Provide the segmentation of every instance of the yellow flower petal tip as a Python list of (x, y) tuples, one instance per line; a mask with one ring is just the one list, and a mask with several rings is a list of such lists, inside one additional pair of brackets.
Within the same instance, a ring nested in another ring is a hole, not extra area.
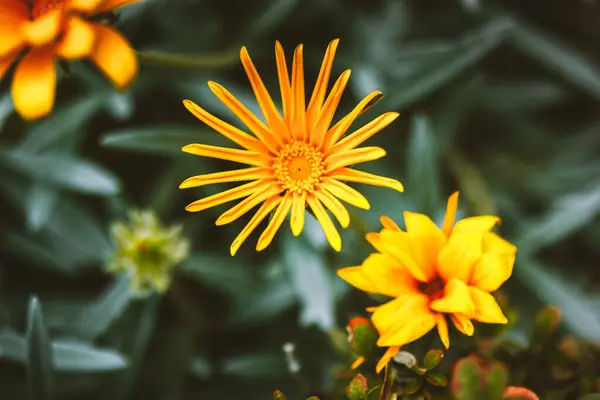
[[(257, 205), (261, 206), (235, 240), (230, 250), (232, 256), (263, 220), (268, 219), (268, 225), (257, 242), (256, 250), (261, 251), (271, 243), (287, 215), (291, 214), (291, 229), (294, 236), (300, 235), (304, 225), (304, 208), (310, 207), (325, 232), (329, 244), (336, 251), (341, 251), (342, 241), (330, 212), (343, 229), (350, 225), (349, 213), (342, 201), (359, 208), (370, 210), (370, 205), (366, 198), (345, 182), (360, 183), (390, 188), (399, 191), (403, 190), (402, 184), (396, 180), (356, 170), (351, 166), (385, 157), (385, 150), (378, 147), (358, 147), (398, 117), (397, 113), (384, 114), (354, 132), (349, 132), (350, 126), (373, 100), (383, 96), (376, 90), (360, 102), (353, 111), (339, 119), (334, 116), (351, 74), (350, 70), (344, 71), (331, 87), (329, 81), (336, 50), (340, 40), (336, 38), (329, 43), (312, 95), (306, 90), (304, 79), (303, 44), (298, 45), (294, 51), (292, 66), (289, 70), (280, 41), (275, 42), (276, 62), (282, 97), (282, 115), (255, 68), (246, 46), (240, 48), (240, 58), (262, 113), (261, 117), (255, 116), (226, 89), (215, 81), (208, 81), (208, 88), (247, 126), (247, 131), (243, 131), (208, 113), (190, 100), (183, 100), (183, 105), (197, 118), (242, 148), (238, 149), (219, 147), (202, 144), (192, 144), (182, 147), (183, 152), (250, 165), (250, 168), (193, 177), (181, 184), (182, 188), (229, 182), (248, 182), (222, 193), (199, 200), (185, 208), (189, 211), (199, 211), (236, 200), (241, 202), (216, 220), (217, 225), (229, 223), (241, 217)], [(340, 120), (332, 126), (333, 119)]]
[(450, 197), (447, 213), (442, 230), (426, 215), (405, 211), (406, 232), (402, 231), (394, 221), (384, 215), (380, 219), (384, 229), (379, 233), (367, 233), (366, 238), (377, 251), (364, 260), (360, 266), (345, 268), (337, 271), (338, 276), (360, 290), (393, 298), (390, 302), (367, 310), (373, 313), (371, 319), (380, 335), (376, 345), (382, 347), (401, 346), (415, 341), (437, 326), (438, 333), (445, 348), (450, 348), (448, 321), (460, 332), (471, 337), (475, 330), (473, 322), (501, 324), (509, 322), (491, 293), (498, 289), (511, 276), (515, 259), (516, 247), (491, 230), (499, 219), (495, 216), (482, 216), (466, 218), (455, 223), (458, 193)]

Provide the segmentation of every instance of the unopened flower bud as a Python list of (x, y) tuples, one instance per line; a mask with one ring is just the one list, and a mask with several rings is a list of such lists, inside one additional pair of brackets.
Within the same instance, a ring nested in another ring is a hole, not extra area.
[(357, 355), (367, 357), (371, 355), (376, 345), (377, 337), (377, 332), (369, 320), (363, 317), (355, 317), (347, 324), (348, 336), (348, 341)]
[(368, 388), (368, 384), (366, 379), (363, 375), (359, 373), (352, 380), (348, 386), (346, 390), (347, 395), (349, 400), (362, 400), (366, 398)]

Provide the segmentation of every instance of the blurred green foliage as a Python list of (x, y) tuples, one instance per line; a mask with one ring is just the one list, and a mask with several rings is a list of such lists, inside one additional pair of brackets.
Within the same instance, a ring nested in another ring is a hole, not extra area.
[[(279, 387), (291, 400), (316, 395), (322, 400), (342, 398), (352, 375), (338, 374), (351, 363), (331, 347), (351, 317), (362, 314), (375, 300), (352, 289), (334, 275), (336, 268), (360, 263), (371, 250), (362, 235), (379, 227), (378, 216), (385, 214), (400, 222), (403, 210), (429, 213), (440, 223), (447, 194), (461, 190), (461, 215), (494, 213), (503, 217), (502, 234), (520, 246), (513, 277), (503, 289), (521, 316), (507, 334), (514, 341), (525, 345), (530, 321), (541, 304), (551, 303), (561, 310), (564, 329), (581, 338), (600, 342), (599, 285), (600, 243), (600, 2), (593, 0), (553, 0), (545, 2), (466, 0), (261, 0), (257, 1), (147, 0), (120, 11), (117, 25), (143, 55), (140, 76), (129, 92), (118, 93), (93, 70), (78, 62), (60, 77), (57, 105), (50, 118), (27, 125), (13, 112), (6, 79), (0, 83), (0, 184), (1, 188), (0, 263), (0, 384), (2, 399), (66, 399), (266, 399)], [(235, 124), (239, 122), (212, 95), (205, 84), (209, 79), (222, 83), (254, 111), (258, 108), (237, 57), (241, 45), (246, 45), (274, 98), (278, 91), (273, 46), (277, 38), (289, 53), (299, 43), (304, 43), (308, 82), (314, 82), (326, 44), (335, 37), (342, 39), (333, 71), (354, 70), (337, 118), (370, 91), (381, 90), (387, 96), (360, 119), (362, 123), (385, 111), (401, 111), (400, 119), (371, 140), (386, 149), (389, 156), (367, 166), (368, 171), (399, 179), (406, 184), (404, 195), (373, 187), (360, 187), (372, 204), (371, 211), (352, 213), (352, 228), (343, 232), (343, 253), (332, 253), (319, 226), (310, 216), (300, 239), (283, 228), (270, 248), (256, 254), (250, 239), (232, 259), (227, 247), (247, 221), (243, 220), (218, 228), (213, 223), (221, 209), (192, 214), (184, 212), (186, 203), (222, 189), (212, 186), (180, 192), (177, 185), (189, 176), (223, 170), (227, 163), (183, 154), (180, 146), (190, 143), (225, 144), (224, 139), (191, 116), (180, 103), (186, 97)], [(107, 275), (105, 268), (112, 249), (108, 228), (134, 208), (153, 209), (166, 225), (183, 224), (183, 236), (191, 241), (191, 254), (176, 270), (168, 293), (141, 299), (132, 297), (127, 277)], [(463, 343), (453, 338), (451, 351), (461, 354)], [(169, 54), (192, 58), (186, 66)]]

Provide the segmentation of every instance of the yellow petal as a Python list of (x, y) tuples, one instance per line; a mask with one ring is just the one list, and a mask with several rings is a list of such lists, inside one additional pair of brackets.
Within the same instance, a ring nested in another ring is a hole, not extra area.
[(22, 26), (23, 33), (29, 45), (34, 47), (43, 46), (52, 42), (59, 34), (61, 30), (61, 25), (64, 14), (62, 9), (56, 9), (51, 11), (50, 11), (35, 19), (29, 23)]
[(380, 334), (377, 345), (382, 347), (387, 346), (401, 346), (419, 339), (436, 326), (436, 320), (435, 316), (429, 309), (428, 305), (429, 301), (425, 296), (414, 294), (408, 294), (389, 302), (377, 309), (372, 316), (372, 320), (374, 325)]
[(290, 220), (290, 224), (292, 232), (294, 236), (298, 236), (302, 231), (304, 226), (305, 218), (306, 196), (306, 192), (303, 192), (301, 195), (294, 193)]
[(275, 50), (278, 75), (282, 100), (282, 105), (285, 123), (288, 128), (291, 128), (291, 120), (293, 105), (291, 87), (284, 51), (279, 41), (276, 41)]
[(326, 174), (339, 168), (355, 164), (376, 160), (385, 156), (386, 154), (385, 150), (379, 147), (364, 147), (362, 148), (354, 149), (339, 153), (332, 154), (326, 158)]
[(386, 255), (378, 253), (373, 253), (366, 258), (362, 265), (364, 276), (372, 283), (376, 293), (385, 295), (391, 297), (401, 297), (409, 293), (418, 294), (415, 281), (409, 271), (405, 268), (397, 264), (394, 259)]
[(408, 235), (410, 238), (414, 256), (421, 269), (424, 273), (427, 281), (433, 279), (436, 274), (436, 270), (437, 258), (446, 242), (446, 238), (443, 233), (427, 215), (405, 211), (404, 216)]
[(435, 317), (436, 317), (436, 321), (438, 332), (438, 333), (443, 344), (446, 349), (449, 349), (450, 345), (450, 341), (449, 337), (448, 326), (445, 316), (442, 314), (436, 314)]
[(220, 147), (200, 144), (190, 144), (183, 147), (182, 151), (199, 156), (221, 159), (261, 167), (267, 167), (270, 159), (262, 153)]
[(337, 275), (351, 285), (357, 288), (362, 291), (370, 293), (379, 293), (377, 288), (372, 281), (369, 280), (363, 272), (363, 266), (354, 266), (340, 269), (337, 271)]
[(414, 278), (422, 282), (429, 282), (429, 271), (422, 268), (415, 257), (410, 238), (406, 232), (383, 229), (380, 235), (381, 241), (380, 245), (382, 250), (394, 258), (409, 271)]
[(312, 195), (308, 195), (306, 200), (309, 205), (313, 211), (318, 221), (321, 225), (324, 231), (329, 243), (334, 250), (338, 252), (341, 251), (341, 238), (334, 224), (319, 200)]
[(448, 238), (452, 232), (455, 221), (457, 210), (458, 204), (458, 200), (459, 192), (457, 191), (450, 196), (448, 200), (446, 213), (444, 218), (443, 227), (443, 232)]
[(347, 185), (334, 179), (328, 178), (330, 177), (325, 177), (323, 182), (322, 187), (331, 193), (335, 196), (348, 203), (362, 209), (368, 210), (371, 207), (367, 200), (364, 196), (354, 189)]
[(470, 294), (475, 304), (475, 314), (473, 319), (480, 322), (487, 323), (506, 324), (508, 321), (494, 298), (491, 294), (474, 287), (469, 287)]
[(379, 374), (385, 367), (390, 361), (393, 358), (397, 355), (400, 350), (401, 346), (390, 346), (386, 351), (382, 357), (381, 357), (376, 366), (376, 372)]
[(500, 222), (499, 218), (495, 216), (477, 216), (463, 219), (457, 222), (453, 228), (453, 232), (462, 232), (479, 233), (481, 234), (490, 231), (496, 224)]
[(141, 0), (102, 0), (100, 5), (96, 8), (95, 12), (98, 13), (103, 13), (114, 10), (114, 9), (129, 5), (135, 3), (136, 3)]
[(308, 138), (306, 126), (305, 97), (304, 69), (303, 64), (303, 44), (297, 46), (293, 56), (292, 73), (292, 79), (291, 90), (293, 103), (292, 110), (291, 123), (292, 137), (305, 140)]
[(512, 244), (507, 241), (496, 234), (492, 232), (486, 232), (483, 237), (483, 252), (491, 252), (499, 254), (508, 255), (515, 255), (517, 248)]
[(324, 101), (331, 73), (331, 71), (337, 48), (339, 43), (339, 39), (334, 39), (329, 44), (326, 50), (319, 73), (307, 110), (307, 118), (308, 126), (313, 126), (314, 122), (317, 120), (323, 106)]
[(323, 151), (327, 153), (332, 146), (343, 136), (357, 117), (375, 101), (383, 96), (378, 90), (366, 96), (363, 100), (362, 99), (359, 103), (350, 113), (338, 121), (326, 134), (322, 146)]
[(380, 176), (350, 168), (341, 168), (328, 174), (331, 178), (343, 181), (347, 181), (360, 183), (377, 186), (390, 188), (402, 193), (404, 189), (402, 184), (398, 181), (390, 178)]
[(472, 336), (474, 332), (474, 328), (473, 324), (469, 318), (463, 315), (459, 314), (452, 314), (450, 316), (453, 323), (456, 328), (462, 333), (468, 336)]
[(274, 197), (269, 199), (264, 203), (261, 206), (249, 222), (234, 240), (230, 248), (230, 253), (233, 257), (243, 243), (269, 213), (283, 201), (283, 197)]
[(389, 229), (395, 231), (402, 231), (398, 225), (390, 218), (386, 216), (380, 216), (380, 221), (385, 229)]
[(20, 62), (13, 77), (12, 86), (12, 97), (15, 108), (23, 118), (30, 120), (37, 119), (46, 116), (52, 109), (54, 104), (56, 87), (56, 71), (54, 57), (49, 47), (31, 49)]
[(349, 135), (332, 147), (330, 151), (331, 153), (344, 151), (352, 149), (358, 146), (383, 129), (397, 118), (401, 114), (394, 112), (388, 112), (376, 118), (361, 128)]
[(269, 183), (262, 181), (254, 181), (228, 190), (196, 201), (190, 204), (186, 208), (186, 210), (192, 212), (198, 212), (222, 204), (244, 197), (249, 196), (256, 191), (264, 189)]
[(340, 224), (344, 228), (348, 228), (350, 221), (350, 216), (347, 210), (341, 202), (329, 192), (322, 188), (320, 188), (313, 193), (323, 204), (336, 218)]
[(473, 317), (475, 310), (475, 305), (472, 299), (471, 300), (469, 289), (466, 283), (458, 279), (451, 279), (446, 284), (444, 290), (444, 295), (442, 298), (432, 301), (430, 305), (431, 309), (438, 312), (451, 314), (456, 313), (461, 313), (468, 317)]
[(69, 3), (69, 7), (74, 10), (80, 11), (88, 13), (94, 12), (105, 0), (71, 0)]
[[(273, 132), (286, 132), (285, 137), (287, 137), (287, 128), (282, 121), (282, 119), (251, 59), (246, 47), (242, 47), (240, 53), (240, 57), (258, 103), (262, 111), (268, 126), (270, 127)], [(283, 136), (280, 139), (276, 134), (274, 138), (279, 138), (278, 142), (279, 144), (283, 144)]]
[(515, 259), (515, 255), (506, 255), (488, 252), (483, 254), (481, 258), (474, 267), (472, 275), (469, 283), (486, 292), (492, 292), (496, 290), (511, 276)]
[(110, 79), (117, 88), (122, 89), (128, 86), (136, 76), (138, 71), (138, 61), (134, 51), (127, 40), (119, 33), (113, 29), (103, 24), (95, 23), (94, 28), (96, 35), (96, 39), (94, 47), (91, 54), (91, 58), (102, 72)]
[(208, 85), (210, 89), (221, 102), (228, 107), (271, 152), (276, 153), (278, 148), (278, 140), (273, 132), (246, 107), (230, 93), (227, 89), (215, 82), (209, 80)]
[(307, 121), (307, 126), (310, 138), (309, 139), (311, 143), (317, 146), (321, 144), (330, 125), (338, 106), (351, 74), (351, 70), (345, 70), (335, 83), (325, 103), (317, 117), (316, 121), (310, 125), (311, 121)]
[(267, 227), (263, 232), (259, 238), (257, 243), (256, 250), (261, 251), (267, 247), (272, 241), (276, 233), (281, 225), (285, 219), (292, 205), (292, 197), (289, 193), (283, 197), (283, 198), (270, 221)]
[(256, 167), (248, 168), (215, 173), (195, 176), (189, 178), (182, 182), (179, 187), (180, 189), (204, 186), (210, 184), (232, 182), (266, 179), (272, 177), (272, 173), (269, 169)]
[(366, 361), (365, 357), (361, 356), (360, 356), (352, 363), (351, 368), (353, 370), (358, 368)]
[(57, 55), (66, 59), (74, 59), (86, 57), (90, 54), (94, 46), (95, 40), (95, 31), (92, 25), (91, 25), (81, 18), (76, 16), (72, 16), (67, 21), (63, 36), (58, 43), (55, 50)]
[(278, 195), (281, 191), (281, 190), (278, 184), (273, 182), (261, 190), (256, 190), (254, 193), (225, 212), (216, 220), (215, 224), (218, 226), (230, 223), (238, 219), (260, 203), (262, 203), (268, 199), (275, 196), (279, 197)]
[(189, 100), (184, 100), (183, 103), (186, 108), (195, 116), (203, 122), (227, 138), (244, 148), (252, 151), (259, 152), (268, 153), (268, 149), (260, 141), (237, 128), (223, 121), (209, 113), (193, 102)]
[(438, 273), (443, 279), (447, 281), (453, 278), (459, 279), (465, 282), (469, 280), (474, 266), (478, 261), (482, 254), (482, 235), (471, 233), (459, 233), (453, 232), (447, 243), (441, 251), (438, 257)]

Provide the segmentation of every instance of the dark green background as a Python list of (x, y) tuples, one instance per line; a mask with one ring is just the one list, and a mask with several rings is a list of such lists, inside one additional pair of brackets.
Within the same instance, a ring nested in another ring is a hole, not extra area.
[[(165, 64), (161, 56), (144, 57), (138, 79), (128, 92), (118, 94), (95, 69), (83, 63), (71, 65), (71, 75), (62, 74), (54, 114), (42, 121), (26, 125), (12, 110), (7, 76), (0, 85), (1, 262), (0, 271), (0, 399), (26, 399), (25, 341), (28, 301), (32, 294), (39, 296), (41, 308), (32, 305), (32, 326), (46, 326), (54, 345), (55, 399), (268, 399), (278, 387), (294, 400), (313, 393), (331, 399), (337, 369), (350, 363), (331, 348), (330, 337), (344, 340), (344, 324), (375, 302), (334, 276), (336, 268), (360, 263), (371, 251), (362, 234), (379, 228), (378, 215), (386, 214), (401, 223), (403, 210), (428, 213), (441, 222), (447, 196), (459, 189), (461, 216), (494, 213), (503, 219), (500, 232), (520, 247), (513, 277), (503, 288), (523, 317), (511, 333), (517, 341), (525, 336), (529, 314), (547, 302), (563, 309), (564, 329), (587, 339), (600, 340), (599, 287), (600, 249), (600, 2), (592, 0), (512, 1), (457, 0), (363, 1), (308, 0), (252, 1), (151, 0), (120, 10), (117, 25), (139, 51), (171, 52), (193, 58), (193, 68)], [(312, 86), (328, 41), (341, 38), (333, 76), (350, 67), (352, 76), (336, 119), (372, 90), (381, 90), (387, 96), (360, 119), (364, 123), (385, 111), (401, 111), (399, 119), (368, 142), (387, 149), (388, 157), (365, 165), (366, 170), (399, 179), (405, 184), (405, 194), (356, 184), (372, 203), (369, 211), (352, 210), (352, 227), (344, 232), (342, 254), (330, 251), (316, 222), (309, 217), (303, 236), (292, 239), (287, 223), (267, 250), (255, 253), (256, 234), (252, 235), (233, 259), (228, 246), (247, 221), (247, 217), (221, 228), (213, 222), (226, 206), (194, 214), (184, 212), (184, 205), (224, 187), (178, 190), (179, 183), (189, 176), (224, 170), (233, 164), (183, 154), (180, 147), (191, 142), (222, 145), (227, 142), (188, 113), (180, 102), (187, 97), (230, 122), (239, 123), (208, 91), (207, 80), (221, 82), (253, 110), (258, 109), (238, 58), (239, 47), (246, 45), (273, 97), (278, 99), (273, 43), (280, 39), (290, 59), (295, 45), (304, 42), (307, 83)], [(133, 301), (128, 295), (126, 281), (103, 273), (104, 261), (111, 248), (107, 229), (112, 221), (124, 219), (131, 208), (154, 209), (167, 224), (183, 223), (193, 254), (179, 268), (172, 288), (165, 296)], [(282, 347), (285, 342), (295, 343), (300, 374), (289, 374)], [(29, 340), (44, 347), (44, 339), (35, 328)]]

